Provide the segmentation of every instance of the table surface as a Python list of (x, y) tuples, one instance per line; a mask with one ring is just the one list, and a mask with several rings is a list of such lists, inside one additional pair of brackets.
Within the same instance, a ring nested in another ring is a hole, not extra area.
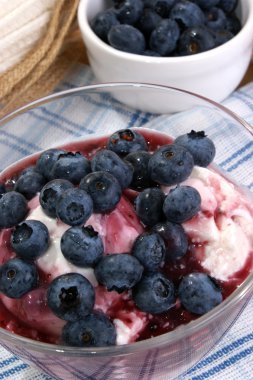
[(247, 70), (246, 74), (243, 79), (240, 85), (243, 85), (252, 81), (253, 81), (253, 60), (252, 60), (250, 65), (249, 66), (248, 70)]

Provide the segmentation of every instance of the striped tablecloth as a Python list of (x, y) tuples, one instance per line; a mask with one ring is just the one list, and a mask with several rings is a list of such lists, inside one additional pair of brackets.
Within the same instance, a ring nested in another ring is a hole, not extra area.
[[(253, 297), (234, 325), (226, 334), (215, 348), (184, 376), (179, 380), (200, 380), (204, 379), (217, 380), (248, 380), (253, 379), (253, 299)], [(52, 378), (38, 370), (33, 368), (8, 352), (0, 346), (0, 379), (25, 380), (52, 380)], [(30, 112), (27, 128), (29, 133), (29, 127), (41, 123), (53, 123), (56, 129), (61, 129), (64, 134), (80, 135), (81, 127), (77, 120), (73, 121), (68, 113), (67, 106), (61, 110), (61, 114), (41, 108), (38, 112)], [(245, 173), (244, 183), (253, 190), (253, 177), (247, 165), (253, 158), (253, 140), (250, 144), (242, 145), (238, 148), (226, 153), (222, 162), (223, 168), (233, 174), (237, 171)], [(253, 83), (250, 83), (234, 92), (229, 98), (224, 101), (224, 105), (231, 109), (253, 125)], [(15, 133), (15, 127), (12, 132), (8, 132), (0, 131), (0, 149), (3, 150), (6, 144), (13, 147), (15, 151), (29, 154), (39, 149), (36, 138), (36, 129), (33, 128), (34, 138), (34, 145), (31, 141), (31, 137), (27, 143), (25, 136), (21, 136)], [(58, 86), (57, 91), (77, 86), (95, 83), (95, 80), (89, 67), (84, 65), (78, 65), (68, 77)], [(139, 112), (132, 115), (128, 115), (125, 121), (127, 126), (145, 126), (149, 121), (149, 114)], [(98, 109), (99, 117), (102, 117), (103, 109), (100, 104), (93, 104), (94, 112), (94, 119), (91, 123), (93, 129), (99, 120), (96, 116), (96, 108)]]

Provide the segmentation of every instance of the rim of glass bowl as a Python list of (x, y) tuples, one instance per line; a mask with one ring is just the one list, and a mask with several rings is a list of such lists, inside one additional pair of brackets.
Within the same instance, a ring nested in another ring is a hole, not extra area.
[[(219, 305), (206, 314), (187, 324), (183, 325), (172, 331), (143, 341), (122, 345), (106, 347), (101, 347), (79, 348), (40, 342), (14, 334), (0, 327), (0, 341), (4, 340), (16, 345), (19, 343), (35, 351), (71, 356), (116, 356), (144, 351), (148, 349), (156, 348), (160, 348), (186, 337), (206, 327), (216, 318), (220, 316), (227, 310), (249, 296), (253, 290), (253, 273), (251, 273), (239, 287), (225, 300)], [(12, 119), (37, 106), (45, 104), (51, 101), (63, 98), (68, 96), (81, 94), (87, 92), (105, 91), (114, 88), (123, 89), (136, 88), (145, 88), (164, 91), (169, 91), (177, 93), (187, 94), (226, 114), (231, 117), (240, 124), (253, 136), (253, 127), (235, 113), (224, 106), (202, 96), (194, 93), (173, 87), (146, 83), (126, 82), (116, 82), (114, 83), (107, 83), (84, 86), (58, 92), (34, 101), (12, 112), (0, 119), (0, 129), (6, 123), (12, 120)]]

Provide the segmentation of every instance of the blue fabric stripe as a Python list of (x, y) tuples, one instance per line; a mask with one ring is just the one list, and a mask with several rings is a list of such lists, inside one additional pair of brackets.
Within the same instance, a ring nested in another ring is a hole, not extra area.
[(141, 117), (140, 126), (142, 126), (143, 127), (146, 123), (150, 121), (150, 119), (154, 117), (155, 115), (151, 113), (147, 112)]
[[(83, 370), (78, 369), (78, 368), (71, 365), (69, 364), (71, 363), (66, 363), (60, 360), (55, 358), (55, 363), (56, 363), (62, 368), (66, 370), (67, 372), (72, 374), (75, 378), (75, 379), (86, 380), (96, 380), (96, 378), (92, 375), (88, 375), (84, 374)], [(101, 370), (106, 369), (105, 365), (101, 366)], [(97, 374), (101, 373), (100, 372), (100, 367), (97, 371)]]
[(139, 373), (138, 380), (142, 380), (145, 376), (147, 372), (148, 366), (149, 361), (151, 356), (152, 356), (152, 352), (150, 351), (149, 350), (145, 357), (144, 361)]
[(32, 143), (29, 141), (25, 140), (25, 139), (20, 137), (15, 134), (9, 133), (1, 129), (0, 134), (0, 136), (4, 136), (12, 140), (29, 148), (34, 151), (36, 151), (40, 150), (40, 147), (36, 144)]
[[(5, 147), (7, 146), (11, 148), (16, 152), (18, 152), (22, 154), (22, 156), (26, 156), (31, 154), (31, 150), (25, 149), (26, 148), (22, 148), (16, 143), (12, 143), (6, 140), (7, 139), (1, 139), (0, 137), (0, 146), (1, 144), (4, 148)], [(40, 150), (41, 149), (36, 149), (36, 151)]]
[(231, 172), (239, 167), (239, 166), (248, 161), (253, 157), (253, 150), (252, 152), (248, 154), (244, 157), (239, 160), (233, 165), (232, 165), (226, 169), (227, 172)]
[(127, 128), (129, 128), (134, 127), (134, 126), (136, 122), (140, 116), (140, 112), (135, 112), (131, 117), (131, 118), (128, 123)]
[(248, 91), (247, 93), (244, 91), (239, 89), (232, 95), (236, 98), (239, 99), (244, 102), (244, 104), (251, 110), (249, 111), (253, 111), (253, 102), (252, 104), (253, 97)]
[[(59, 123), (60, 122), (66, 123), (65, 124), (75, 128), (75, 129), (83, 131), (84, 129), (84, 128), (83, 124), (79, 124), (74, 122), (59, 114), (55, 113), (52, 111), (44, 107), (41, 107), (40, 110), (42, 113), (50, 117), (49, 121), (57, 119)], [(88, 133), (94, 133), (94, 131), (92, 131), (87, 128), (85, 128), (85, 131)], [(67, 106), (67, 103), (66, 104)]]
[[(26, 359), (31, 362), (34, 363), (35, 366), (41, 369), (42, 373), (48, 373), (46, 374), (54, 378), (54, 375), (48, 367), (49, 367), (48, 365), (46, 370), (45, 367), (40, 361), (39, 358), (32, 355), (28, 351), (23, 348), (22, 349), (22, 354), (25, 355)], [(53, 362), (55, 362), (55, 359), (49, 357), (50, 364)]]
[[(108, 108), (108, 100), (112, 98), (111, 95), (107, 94), (98, 94), (97, 92), (97, 95), (101, 100), (102, 101), (94, 100), (94, 98), (86, 94), (84, 95), (80, 93), (79, 97), (80, 96), (86, 102), (84, 103), (88, 103), (97, 107), (100, 109), (106, 107)], [(122, 106), (122, 104), (116, 100), (114, 100), (114, 111), (115, 111), (119, 114), (125, 115), (129, 115), (129, 110)], [(65, 82), (63, 83), (67, 86), (66, 87), (71, 89), (77, 87), (75, 86)]]
[(202, 380), (207, 379), (219, 373), (223, 370), (229, 367), (239, 361), (246, 358), (248, 356), (253, 353), (253, 346), (249, 347), (244, 350), (237, 353), (216, 366), (215, 366), (207, 371), (199, 375), (192, 377), (192, 380)]
[(236, 151), (229, 157), (225, 160), (220, 163), (219, 165), (222, 167), (223, 167), (231, 162), (231, 161), (244, 153), (253, 146), (253, 141), (251, 141), (248, 143), (243, 147)]
[(2, 368), (11, 364), (18, 360), (19, 359), (15, 356), (13, 356), (0, 362), (0, 368)]
[(113, 364), (113, 359), (110, 360), (104, 364), (99, 367), (98, 368), (96, 371), (91, 374), (91, 377), (95, 379), (102, 373), (103, 373), (103, 372), (107, 367), (108, 365), (111, 369), (112, 362)]
[(148, 379), (146, 380), (151, 380), (154, 374), (156, 365), (157, 363), (157, 359), (159, 354), (159, 350), (157, 350), (159, 349), (155, 350), (153, 354), (153, 358), (150, 365), (150, 371), (149, 369)]
[(229, 354), (232, 350), (236, 349), (242, 345), (249, 342), (253, 340), (253, 332), (234, 341), (228, 345), (225, 346), (221, 349), (209, 356), (202, 360), (195, 366), (190, 370), (186, 373), (190, 374), (195, 371), (213, 363), (214, 361), (219, 359), (225, 355)]
[(74, 133), (71, 129), (64, 126), (58, 122), (57, 123), (56, 118), (54, 119), (50, 119), (46, 117), (41, 115), (37, 115), (35, 111), (32, 111), (31, 114), (37, 119), (45, 122), (46, 121), (50, 122), (55, 128), (61, 130), (59, 131), (64, 131), (69, 133), (71, 135), (79, 137), (81, 136), (81, 133), (75, 132)]
[(29, 365), (25, 363), (21, 363), (23, 364), (20, 364), (1, 373), (0, 374), (0, 380), (3, 379), (5, 379), (20, 372), (25, 369), (29, 367)]

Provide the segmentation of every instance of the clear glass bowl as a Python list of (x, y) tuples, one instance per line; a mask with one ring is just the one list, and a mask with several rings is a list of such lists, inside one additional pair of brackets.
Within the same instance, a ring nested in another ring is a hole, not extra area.
[[(247, 168), (242, 170), (233, 164), (232, 158), (248, 143), (253, 141), (253, 128), (239, 117), (224, 107), (197, 95), (173, 88), (154, 85), (133, 83), (112, 83), (76, 88), (54, 94), (34, 102), (12, 113), (0, 121), (0, 163), (2, 170), (25, 156), (50, 147), (81, 139), (91, 138), (95, 136), (108, 134), (116, 130), (132, 126), (157, 130), (174, 136), (194, 130), (205, 130), (209, 137), (215, 142), (217, 151), (215, 162), (222, 170), (227, 169), (228, 173), (233, 175), (233, 179), (245, 188), (249, 183), (250, 175), (253, 171), (253, 161), (248, 162)], [(0, 329), (0, 341), (2, 346), (27, 362), (43, 370), (51, 376), (61, 379), (148, 379), (172, 379), (184, 373), (209, 351), (221, 338), (232, 325), (252, 294), (253, 286), (253, 275), (250, 275), (237, 290), (221, 304), (205, 315), (190, 323), (182, 326), (171, 332), (148, 340), (127, 345), (104, 348), (76, 348), (47, 344), (25, 338)], [(184, 111), (177, 112), (180, 108)]]

